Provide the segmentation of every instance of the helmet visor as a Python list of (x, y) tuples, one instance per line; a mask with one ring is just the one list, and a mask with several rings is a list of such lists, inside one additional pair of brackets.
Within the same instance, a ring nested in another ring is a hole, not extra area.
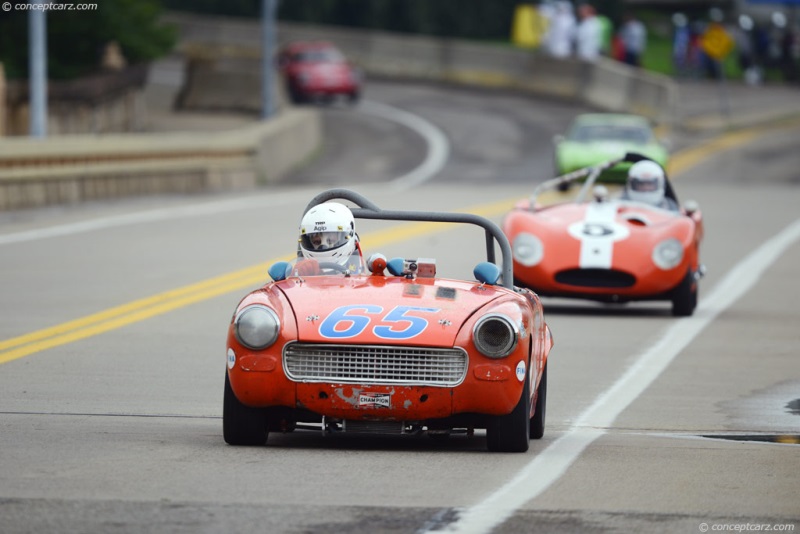
[(302, 245), (306, 250), (323, 252), (337, 248), (345, 244), (348, 240), (348, 232), (315, 232), (303, 234), (301, 237)]
[(643, 192), (651, 192), (659, 190), (659, 182), (656, 178), (652, 177), (646, 177), (642, 178), (636, 177), (631, 177), (629, 181), (630, 183), (630, 188), (632, 191)]

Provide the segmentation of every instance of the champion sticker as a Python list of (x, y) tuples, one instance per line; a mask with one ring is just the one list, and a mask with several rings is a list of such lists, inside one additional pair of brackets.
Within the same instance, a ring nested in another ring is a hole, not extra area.
[(390, 408), (391, 404), (391, 395), (383, 393), (361, 393), (359, 396), (359, 406), (364, 406), (381, 407)]
[(517, 364), (515, 372), (518, 381), (523, 382), (525, 378), (526, 370), (526, 365), (524, 361), (521, 361)]
[(234, 366), (236, 361), (236, 357), (234, 352), (232, 348), (229, 348), (227, 352), (227, 365), (229, 369), (233, 369)]

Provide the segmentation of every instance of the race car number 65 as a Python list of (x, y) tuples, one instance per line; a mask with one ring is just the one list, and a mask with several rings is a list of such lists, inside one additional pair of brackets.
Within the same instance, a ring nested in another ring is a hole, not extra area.
[[(383, 307), (375, 305), (347, 305), (335, 309), (319, 326), (319, 334), (324, 337), (334, 339), (342, 339), (355, 337), (359, 335), (366, 329), (376, 316), (383, 313)], [(407, 313), (436, 313), (440, 309), (421, 307), (397, 306), (376, 322), (383, 323), (393, 323), (392, 325), (378, 324), (373, 327), (372, 331), (375, 336), (383, 339), (400, 340), (413, 338), (423, 332), (429, 324), (426, 319)], [(402, 323), (407, 323), (404, 329)]]

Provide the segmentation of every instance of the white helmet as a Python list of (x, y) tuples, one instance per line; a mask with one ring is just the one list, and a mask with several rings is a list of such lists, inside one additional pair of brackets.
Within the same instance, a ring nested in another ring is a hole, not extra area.
[(626, 190), (627, 197), (632, 200), (658, 206), (663, 203), (665, 192), (665, 174), (663, 168), (655, 162), (650, 160), (645, 160), (634, 163), (629, 169)]
[(345, 265), (356, 248), (357, 240), (353, 215), (349, 208), (339, 203), (331, 202), (317, 205), (312, 208), (303, 216), (300, 226), (300, 249), (304, 257), (321, 261), (332, 262)]

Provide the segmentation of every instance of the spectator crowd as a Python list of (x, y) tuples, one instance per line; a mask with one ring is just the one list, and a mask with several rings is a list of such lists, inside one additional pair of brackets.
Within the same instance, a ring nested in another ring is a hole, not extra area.
[[(672, 41), (672, 59), (675, 75), (683, 77), (706, 77), (717, 78), (722, 76), (720, 59), (710, 57), (703, 45), (703, 38), (710, 25), (720, 24), (730, 38), (744, 80), (751, 85), (761, 83), (769, 72), (787, 82), (800, 82), (800, 38), (795, 27), (796, 21), (789, 20), (779, 11), (775, 12), (769, 21), (755, 21), (747, 15), (740, 14), (735, 22), (725, 23), (722, 11), (712, 9), (709, 13), (710, 20), (691, 20), (679, 12), (671, 17)], [(633, 12), (626, 13), (617, 29), (607, 16), (598, 13), (593, 4), (579, 0), (542, 0), (539, 7), (546, 29), (541, 42), (542, 49), (554, 58), (572, 57), (591, 62), (602, 56), (609, 57), (637, 68), (641, 67), (648, 43), (648, 28)]]

